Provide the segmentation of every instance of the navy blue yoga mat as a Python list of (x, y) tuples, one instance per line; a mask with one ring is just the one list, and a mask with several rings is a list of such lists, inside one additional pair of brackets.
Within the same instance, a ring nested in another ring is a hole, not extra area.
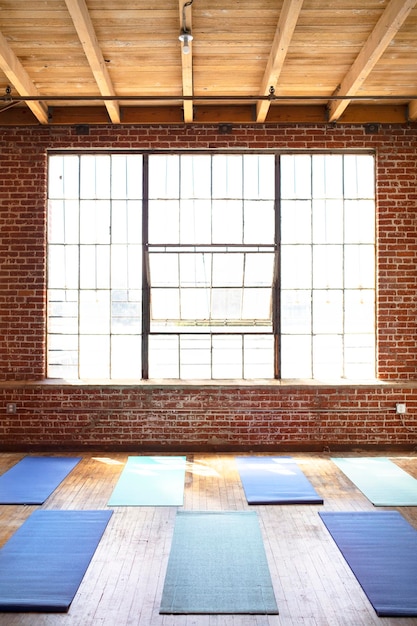
[(111, 516), (113, 511), (74, 511), (36, 510), (9, 540), (0, 551), (0, 612), (66, 612), (71, 604)]
[(382, 617), (417, 617), (417, 531), (396, 511), (385, 512), (323, 512), (319, 514), (378, 615)]
[(248, 504), (323, 504), (323, 500), (317, 493), (309, 481), (291, 457), (237, 457), (236, 462)]
[(0, 504), (42, 504), (79, 462), (82, 458), (74, 457), (65, 457), (27, 456), (22, 459), (14, 466), (6, 472), (0, 478)]

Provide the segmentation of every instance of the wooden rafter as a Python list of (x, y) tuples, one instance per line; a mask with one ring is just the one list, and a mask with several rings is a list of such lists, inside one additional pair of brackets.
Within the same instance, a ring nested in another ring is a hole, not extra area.
[[(284, 0), (270, 54), (266, 69), (263, 78), (260, 91), (260, 96), (269, 95), (271, 86), (275, 91), (279, 78), (297, 22), (304, 0)], [(270, 105), (270, 101), (264, 100), (257, 103), (256, 121), (261, 123), (265, 121)]]
[[(189, 54), (182, 54), (182, 45), (180, 49), (182, 70), (182, 95), (187, 96), (193, 96), (193, 69), (192, 46), (192, 42), (189, 44), (190, 50)], [(184, 8), (184, 4), (185, 0), (179, 0), (180, 25), (183, 26), (183, 11), (186, 10), (187, 24), (187, 29), (191, 31), (192, 22), (191, 7)], [(193, 121), (193, 104), (192, 100), (185, 100), (183, 102), (184, 122), (189, 123)]]
[[(93, 25), (86, 5), (85, 0), (65, 0), (67, 7), (72, 19), (82, 46), (98, 87), (102, 96), (114, 96), (116, 95), (100, 48), (97, 39)], [(120, 108), (118, 102), (113, 100), (104, 101), (110, 118), (113, 123), (120, 123)]]
[[(360, 52), (358, 56), (343, 79), (336, 93), (337, 96), (351, 96), (356, 94), (408, 16), (417, 3), (417, 0), (391, 0)], [(328, 107), (329, 115), (329, 121), (337, 121), (350, 103), (349, 99), (331, 101)]]
[[(10, 47), (4, 35), (0, 32), (0, 67), (14, 88), (20, 96), (39, 96), (40, 94), (14, 52)], [(31, 101), (26, 104), (41, 124), (48, 124), (48, 110), (46, 104), (41, 101)]]
[(408, 118), (411, 122), (412, 121), (417, 119), (417, 100), (414, 100), (410, 102), (408, 108)]

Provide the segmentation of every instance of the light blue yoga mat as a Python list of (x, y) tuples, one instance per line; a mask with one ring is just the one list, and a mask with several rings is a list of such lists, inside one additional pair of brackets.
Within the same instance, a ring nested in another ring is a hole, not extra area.
[(27, 456), (22, 459), (0, 477), (0, 504), (42, 504), (80, 461), (81, 457), (59, 457), (37, 456)]
[(129, 457), (116, 486), (107, 505), (109, 506), (183, 506), (186, 456), (136, 456)]
[(317, 493), (314, 488), (292, 457), (236, 457), (236, 463), (247, 500), (249, 504), (323, 504), (323, 500)]
[(387, 458), (379, 457), (372, 457), (358, 458), (333, 458), (332, 460), (375, 506), (417, 506), (417, 480)]
[(278, 611), (257, 513), (253, 511), (235, 511), (231, 512), (213, 511), (178, 511), (176, 518), (174, 532), (159, 612), (163, 614), (277, 614)]

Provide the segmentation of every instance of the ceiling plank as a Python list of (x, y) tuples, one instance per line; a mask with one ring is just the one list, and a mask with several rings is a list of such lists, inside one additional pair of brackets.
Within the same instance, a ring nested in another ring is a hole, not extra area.
[[(0, 67), (20, 96), (39, 96), (40, 94), (14, 52), (10, 47), (4, 35), (0, 32)], [(49, 118), (48, 109), (45, 103), (41, 101), (31, 101), (26, 104), (41, 124), (48, 124)]]
[[(284, 0), (267, 65), (261, 84), (260, 95), (269, 95), (271, 87), (275, 90), (277, 86), (280, 74), (285, 60), (304, 0)], [(257, 104), (256, 118), (259, 123), (264, 122), (267, 116), (270, 105), (270, 101), (263, 100)]]
[[(192, 46), (192, 41), (189, 44), (190, 51), (187, 55), (182, 52), (182, 43), (180, 49), (182, 69), (182, 94), (185, 96), (193, 96), (193, 69)], [(189, 1), (184, 3), (184, 0), (179, 0), (179, 7), (181, 28), (186, 26), (191, 33), (192, 21), (191, 10)], [(185, 123), (191, 123), (193, 120), (193, 100), (187, 100), (183, 102), (184, 120)], [(188, 15), (186, 15), (186, 8), (189, 8)], [(186, 24), (184, 24), (184, 16), (186, 16)]]
[[(417, 0), (391, 0), (364, 45), (356, 59), (343, 79), (335, 95), (346, 96), (352, 96), (358, 91), (399, 30), (410, 13), (417, 3)], [(343, 100), (336, 100), (329, 103), (328, 109), (330, 122), (337, 121), (349, 104), (350, 100), (347, 99)]]
[[(86, 0), (65, 0), (69, 12), (93, 74), (102, 96), (116, 96), (115, 91), (105, 63), (85, 1)], [(108, 113), (110, 118), (113, 123), (121, 123), (119, 102), (114, 101), (104, 101)]]

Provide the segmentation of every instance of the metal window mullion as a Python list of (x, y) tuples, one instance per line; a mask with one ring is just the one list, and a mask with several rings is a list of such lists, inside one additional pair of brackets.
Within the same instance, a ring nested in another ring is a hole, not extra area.
[(142, 379), (149, 379), (149, 344), (150, 322), (150, 283), (149, 260), (149, 251), (148, 247), (149, 239), (149, 155), (143, 154), (142, 181), (142, 335), (141, 339), (142, 357)]
[(274, 270), (272, 290), (272, 322), (274, 342), (274, 378), (278, 380), (281, 376), (281, 283), (281, 195), (280, 184), (281, 178), (280, 155), (275, 155), (275, 167), (274, 171), (275, 179), (275, 195), (274, 210), (275, 224), (274, 242), (275, 246), (274, 259)]
[(77, 368), (78, 378), (81, 379), (81, 369), (80, 346), (81, 326), (80, 322), (81, 310), (81, 157), (78, 155), (78, 227), (78, 246), (77, 244), (78, 252), (78, 285), (77, 292), (78, 296), (77, 319), (77, 353), (78, 357), (77, 361), (78, 363)]

